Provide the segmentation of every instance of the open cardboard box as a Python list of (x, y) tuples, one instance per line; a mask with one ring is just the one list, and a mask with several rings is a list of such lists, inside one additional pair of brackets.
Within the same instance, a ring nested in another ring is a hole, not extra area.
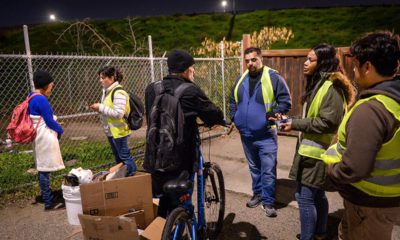
[(144, 216), (146, 225), (150, 224), (154, 218), (153, 204), (152, 199), (151, 176), (147, 173), (137, 172), (134, 176), (103, 181), (85, 184), (80, 185), (83, 213), (88, 215), (105, 216), (116, 216), (138, 210), (144, 210)]
[(144, 229), (143, 235), (140, 239), (147, 239), (151, 240), (160, 239), (165, 222), (163, 218), (156, 217), (158, 201), (152, 199), (151, 176), (147, 173), (137, 172), (134, 176), (84, 184), (80, 186), (82, 201), (83, 215), (78, 216), (82, 226), (83, 234), (85, 239), (124, 239), (139, 239), (137, 228)]

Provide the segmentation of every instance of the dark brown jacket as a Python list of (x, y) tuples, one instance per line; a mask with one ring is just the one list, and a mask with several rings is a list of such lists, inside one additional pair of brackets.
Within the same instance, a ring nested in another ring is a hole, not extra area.
[[(390, 139), (398, 128), (400, 123), (394, 117), (381, 103), (376, 100), (371, 100), (358, 106), (354, 111), (346, 126), (346, 150), (342, 157), (342, 161), (336, 164), (327, 166), (327, 170), (329, 178), (337, 187), (342, 197), (354, 204), (370, 207), (400, 207), (400, 197), (374, 197), (367, 194), (350, 185), (363, 179), (369, 177), (374, 168), (376, 154), (378, 153), (382, 145)], [(392, 98), (400, 103), (400, 77), (398, 76), (392, 80), (382, 82), (360, 93), (360, 98), (365, 98), (375, 94), (383, 94)]]

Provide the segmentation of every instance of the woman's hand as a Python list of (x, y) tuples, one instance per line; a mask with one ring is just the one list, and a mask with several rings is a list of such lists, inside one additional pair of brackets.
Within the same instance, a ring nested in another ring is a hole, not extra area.
[(291, 131), (292, 129), (292, 123), (293, 122), (289, 121), (285, 123), (280, 123), (278, 124), (280, 131), (287, 132)]
[(95, 103), (91, 105), (90, 104), (90, 108), (95, 111), (99, 111), (99, 109), (100, 103)]

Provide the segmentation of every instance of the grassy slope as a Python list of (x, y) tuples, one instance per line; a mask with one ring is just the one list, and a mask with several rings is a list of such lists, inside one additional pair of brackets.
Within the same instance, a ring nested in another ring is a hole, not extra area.
[[(381, 30), (393, 30), (398, 34), (400, 30), (400, 5), (390, 7), (365, 7), (318, 9), (297, 9), (270, 11), (265, 10), (239, 14), (236, 18), (232, 36), (232, 40), (237, 41), (241, 39), (242, 34), (260, 30), (263, 26), (281, 26), (290, 27), (294, 31), (295, 37), (286, 45), (282, 42), (275, 43), (272, 49), (309, 48), (321, 42), (327, 42), (337, 46), (348, 46), (355, 38), (368, 31)], [(138, 18), (135, 26), (137, 39), (141, 41), (147, 41), (147, 35), (152, 35), (153, 44), (157, 56), (164, 52), (176, 47), (188, 49), (199, 46), (202, 40), (207, 36), (219, 41), (228, 33), (231, 14), (206, 14), (190, 16), (179, 15), (164, 17), (156, 17)], [(30, 35), (31, 49), (33, 53), (60, 52), (77, 52), (74, 43), (66, 42), (55, 44), (55, 38), (69, 25), (66, 23), (53, 23), (30, 26)], [(122, 54), (130, 54), (130, 46), (122, 35), (128, 35), (128, 25), (125, 19), (91, 21), (101, 33), (112, 39), (113, 43), (121, 44), (123, 50)], [(0, 29), (0, 52), (7, 53), (24, 51), (22, 28)], [(83, 47), (88, 54), (100, 53), (98, 47), (94, 48), (88, 44)]]

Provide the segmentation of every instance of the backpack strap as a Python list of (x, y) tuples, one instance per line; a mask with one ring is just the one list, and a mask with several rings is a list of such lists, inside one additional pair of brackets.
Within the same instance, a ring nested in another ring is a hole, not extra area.
[[(34, 97), (39, 95), (43, 95), (39, 93), (33, 93), (31, 96), (27, 97), (26, 101), (28, 101), (28, 104), (30, 100)], [(40, 117), (36, 125), (35, 130), (36, 132), (37, 130), (39, 125), (42, 119), (42, 118), (41, 114)]]
[(112, 103), (114, 99), (114, 95), (117, 90), (125, 90), (121, 87), (119, 86), (117, 87), (113, 89), (112, 88), (111, 97), (111, 98)]
[(28, 99), (26, 99), (28, 102), (34, 97), (39, 95), (43, 95), (39, 93), (34, 93), (30, 96), (26, 98)]
[(155, 95), (157, 96), (165, 92), (165, 89), (163, 83), (162, 85), (162, 80), (161, 80), (159, 81), (158, 81), (154, 83), (154, 87)]
[(193, 84), (189, 83), (186, 82), (181, 84), (175, 89), (174, 94), (174, 96), (179, 99), (185, 90)]

